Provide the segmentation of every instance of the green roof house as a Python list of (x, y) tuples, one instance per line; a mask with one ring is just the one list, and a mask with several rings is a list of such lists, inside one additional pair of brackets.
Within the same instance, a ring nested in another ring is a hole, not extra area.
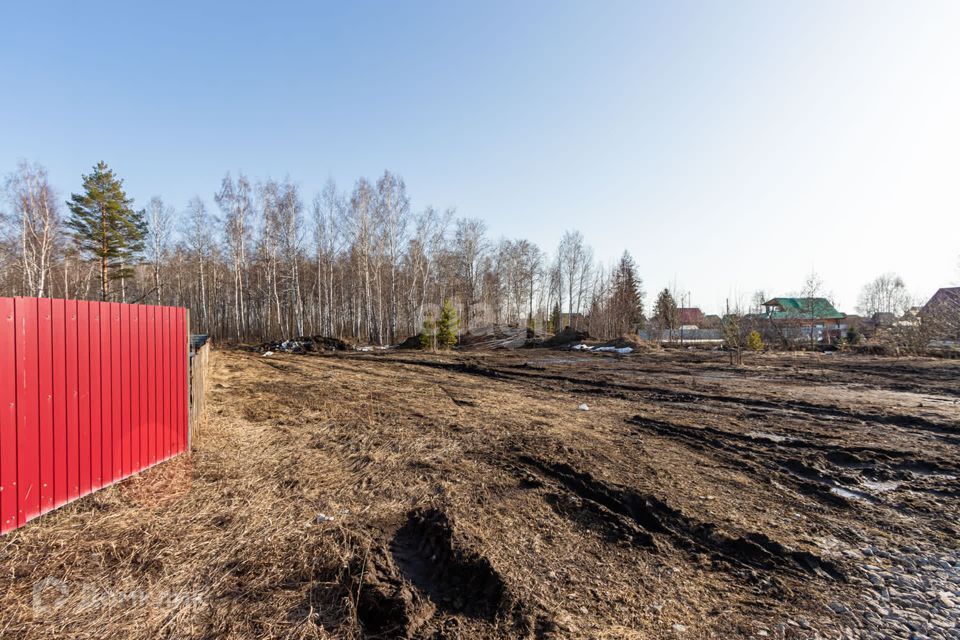
[(838, 312), (826, 298), (803, 298), (777, 297), (763, 303), (768, 317), (774, 320), (799, 320), (803, 321), (820, 320), (841, 320), (845, 318), (845, 314)]
[(832, 343), (839, 340), (844, 328), (843, 323), (847, 316), (837, 310), (826, 298), (815, 297), (810, 298), (776, 297), (763, 303), (766, 317), (773, 323), (784, 340), (790, 340)]

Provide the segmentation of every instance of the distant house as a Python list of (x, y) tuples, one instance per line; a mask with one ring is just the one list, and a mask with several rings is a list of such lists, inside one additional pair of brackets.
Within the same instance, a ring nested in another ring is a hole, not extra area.
[(679, 325), (685, 329), (694, 329), (701, 328), (705, 321), (705, 316), (699, 308), (678, 308), (677, 313)]
[(712, 316), (718, 320), (715, 327), (710, 326), (709, 316), (705, 315), (700, 308), (676, 308), (676, 315), (677, 324), (674, 329), (666, 328), (668, 324), (658, 317), (653, 318), (650, 326), (645, 330), (638, 331), (638, 335), (647, 340), (673, 344), (678, 343), (682, 345), (689, 344), (719, 344), (723, 341), (719, 330), (719, 317)]
[(705, 329), (720, 329), (722, 324), (722, 320), (720, 316), (715, 314), (709, 314), (704, 317), (703, 323), (700, 326), (700, 328)]
[(832, 342), (839, 339), (846, 327), (845, 321), (846, 315), (836, 310), (826, 298), (809, 298), (777, 297), (762, 303), (765, 310), (764, 317), (775, 325), (785, 339), (810, 340), (812, 335), (816, 342)]
[(960, 287), (940, 288), (925, 305), (919, 310), (919, 316), (924, 326), (932, 328), (932, 336), (939, 339), (955, 341), (960, 340)]

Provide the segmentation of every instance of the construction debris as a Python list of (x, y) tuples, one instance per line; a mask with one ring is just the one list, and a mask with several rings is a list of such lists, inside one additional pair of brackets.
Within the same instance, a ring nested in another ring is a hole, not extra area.
[(356, 347), (341, 339), (317, 335), (318, 336), (303, 336), (288, 340), (276, 342), (267, 342), (258, 346), (256, 350), (264, 352), (310, 353), (340, 351), (354, 351)]

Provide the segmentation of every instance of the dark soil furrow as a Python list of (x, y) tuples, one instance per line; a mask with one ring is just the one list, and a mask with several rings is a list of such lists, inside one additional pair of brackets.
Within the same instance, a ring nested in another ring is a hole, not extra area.
[(654, 496), (641, 494), (627, 488), (599, 481), (587, 473), (579, 472), (564, 463), (550, 463), (528, 456), (521, 456), (520, 461), (555, 480), (582, 499), (596, 503), (615, 513), (631, 519), (650, 534), (664, 536), (675, 546), (688, 551), (708, 553), (718, 561), (759, 569), (801, 572), (837, 580), (843, 580), (843, 574), (837, 566), (808, 552), (794, 551), (760, 533), (750, 533), (737, 537), (732, 537), (720, 532), (715, 524), (695, 521)]

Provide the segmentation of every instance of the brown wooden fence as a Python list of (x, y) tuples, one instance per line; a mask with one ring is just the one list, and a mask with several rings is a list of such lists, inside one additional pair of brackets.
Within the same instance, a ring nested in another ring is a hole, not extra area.
[(190, 336), (189, 375), (189, 393), (190, 447), (195, 446), (202, 435), (206, 416), (206, 400), (208, 388), (208, 378), (207, 374), (210, 350), (210, 342), (208, 336)]

